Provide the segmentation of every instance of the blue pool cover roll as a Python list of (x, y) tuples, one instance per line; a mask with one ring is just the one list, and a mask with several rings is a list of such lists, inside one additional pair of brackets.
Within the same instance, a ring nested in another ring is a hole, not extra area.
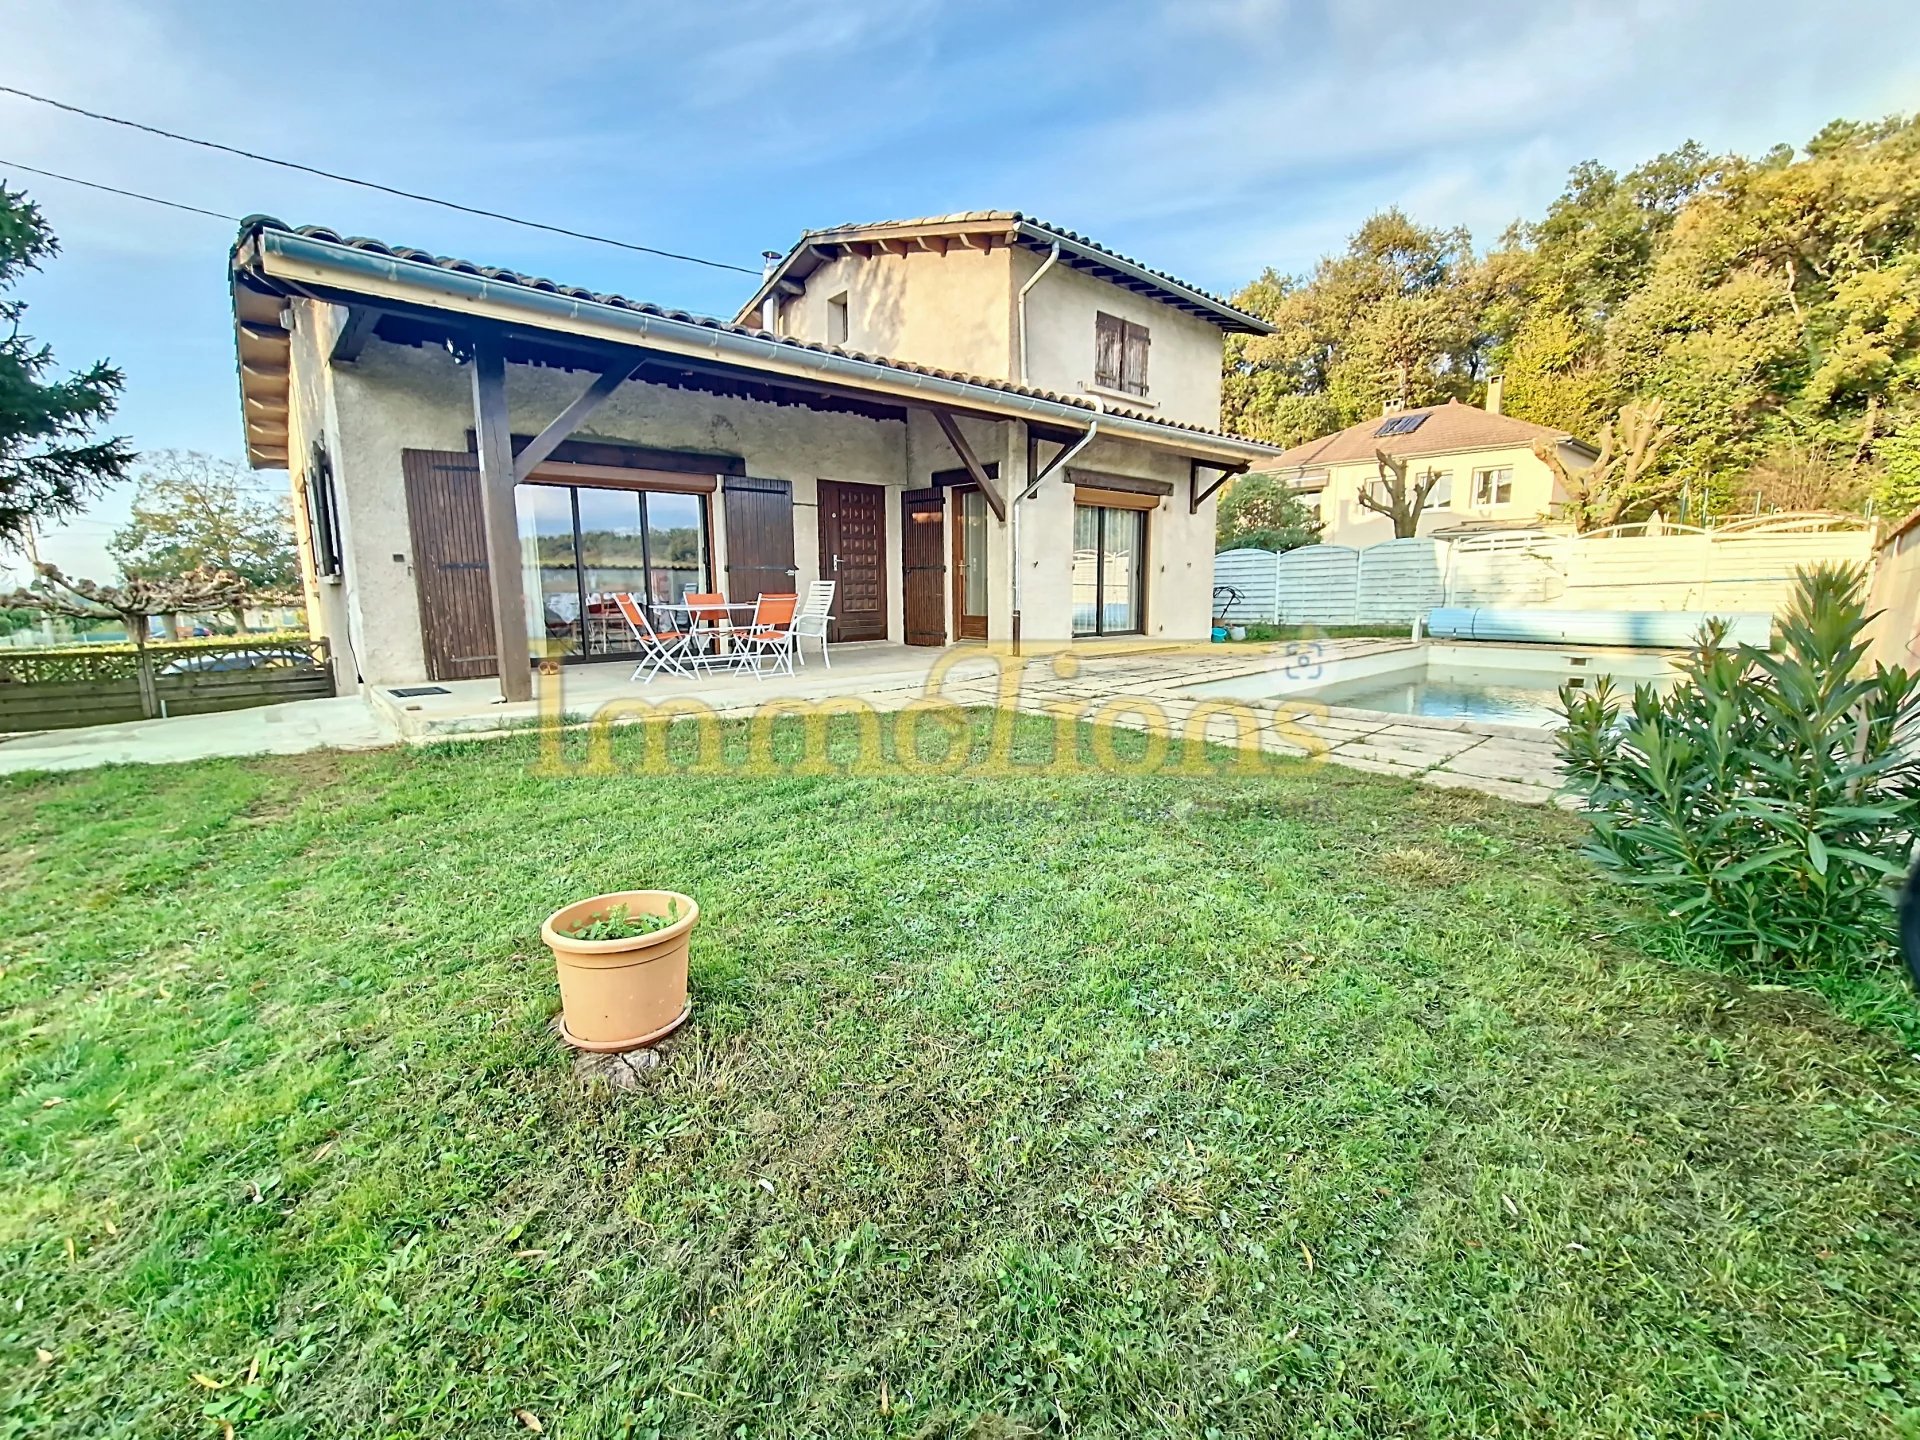
[[(1428, 611), (1424, 633), (1435, 639), (1616, 646), (1665, 649), (1690, 647), (1711, 615), (1707, 612), (1659, 611), (1605, 611), (1452, 607)], [(1771, 641), (1771, 615), (1762, 611), (1718, 616), (1730, 622), (1729, 643), (1746, 643), (1765, 648)]]

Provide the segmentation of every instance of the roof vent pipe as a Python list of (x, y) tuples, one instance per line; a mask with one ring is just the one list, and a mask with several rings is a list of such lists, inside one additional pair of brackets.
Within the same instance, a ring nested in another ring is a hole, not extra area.
[[(762, 302), (761, 313), (762, 328), (770, 332), (774, 332), (777, 320), (778, 302), (777, 293), (770, 290)], [(773, 274), (782, 256), (782, 252), (769, 250), (763, 252), (763, 279)]]

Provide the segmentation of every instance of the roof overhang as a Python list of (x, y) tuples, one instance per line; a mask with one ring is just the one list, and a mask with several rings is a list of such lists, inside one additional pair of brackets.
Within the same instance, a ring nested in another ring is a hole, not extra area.
[(1272, 334), (1272, 324), (1199, 289), (1068, 232), (1012, 213), (982, 212), (975, 215), (922, 221), (892, 222), (810, 231), (772, 268), (736, 316), (736, 323), (753, 323), (769, 296), (796, 294), (819, 266), (849, 253), (867, 257), (879, 254), (984, 252), (1018, 246), (1046, 254), (1059, 245), (1061, 262), (1202, 318), (1229, 333)]
[(1096, 418), (1103, 436), (1128, 439), (1215, 465), (1239, 469), (1275, 454), (1271, 445), (1159, 421), (1083, 401), (858, 355), (680, 314), (525, 282), (506, 272), (444, 266), (258, 223), (242, 233), (232, 261), (235, 324), (249, 460), (257, 468), (287, 466), (290, 339), (283, 315), (284, 296), (305, 295), (352, 307), (391, 307), (414, 316), (428, 314), (471, 330), (491, 323), (523, 335), (638, 350), (773, 383), (895, 406), (943, 409), (990, 419), (1021, 420), (1055, 431), (1084, 432)]

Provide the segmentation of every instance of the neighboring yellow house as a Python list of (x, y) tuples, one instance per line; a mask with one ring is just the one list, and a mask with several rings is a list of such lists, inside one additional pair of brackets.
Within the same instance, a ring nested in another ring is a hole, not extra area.
[(1550, 468), (1533, 452), (1538, 441), (1557, 445), (1563, 463), (1574, 468), (1592, 464), (1597, 452), (1568, 433), (1498, 413), (1500, 389), (1497, 379), (1489, 388), (1489, 410), (1452, 402), (1387, 414), (1293, 448), (1257, 470), (1288, 481), (1324, 523), (1322, 542), (1363, 548), (1395, 538), (1391, 519), (1361, 504), (1362, 491), (1382, 492), (1378, 450), (1407, 461), (1410, 487), (1431, 472), (1439, 477), (1418, 520), (1419, 535), (1461, 528), (1506, 528), (1553, 522), (1566, 498)]

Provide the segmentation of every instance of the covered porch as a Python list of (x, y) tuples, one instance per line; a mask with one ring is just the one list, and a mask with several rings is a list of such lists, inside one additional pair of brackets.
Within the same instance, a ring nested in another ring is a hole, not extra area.
[(297, 503), (314, 560), (309, 609), (354, 679), (370, 690), (459, 687), (491, 679), (492, 697), (517, 706), (534, 700), (534, 667), (553, 660), (572, 670), (638, 647), (609, 600), (626, 593), (660, 606), (714, 591), (736, 604), (834, 581), (833, 642), (936, 649), (980, 640), (1008, 647), (1093, 635), (1175, 641), (1205, 635), (1211, 574), (1211, 492), (1244, 464), (1248, 443), (995, 381), (842, 352), (497, 272), (262, 225), (236, 253), (235, 301), (249, 420), (297, 473)]

